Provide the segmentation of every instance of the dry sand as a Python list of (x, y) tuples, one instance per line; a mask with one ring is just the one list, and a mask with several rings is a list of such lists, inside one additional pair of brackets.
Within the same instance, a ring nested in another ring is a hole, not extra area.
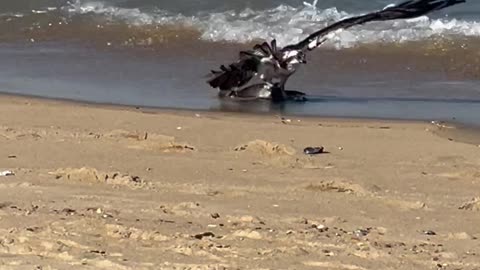
[[(253, 116), (198, 112), (143, 112), (133, 109), (91, 106), (26, 98), (2, 96), (0, 100), (0, 171), (13, 170), (15, 176), (0, 176), (0, 269), (353, 269), (480, 269), (480, 150), (478, 146), (449, 140), (435, 135), (436, 125), (416, 123), (313, 119), (284, 119), (274, 116)], [(304, 147), (322, 145), (329, 153), (309, 157), (303, 154)]]

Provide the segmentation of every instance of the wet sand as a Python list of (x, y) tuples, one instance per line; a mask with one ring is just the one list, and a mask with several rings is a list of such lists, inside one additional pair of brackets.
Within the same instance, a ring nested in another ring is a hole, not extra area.
[[(425, 123), (307, 118), (289, 118), (205, 112), (173, 111), (148, 112), (127, 108), (94, 106), (20, 97), (0, 96), (0, 171), (12, 170), (15, 176), (0, 176), (0, 269), (365, 269), (480, 269), (480, 214), (480, 148), (476, 145), (437, 136), (438, 125)], [(328, 153), (315, 156), (304, 156), (303, 149), (308, 146), (323, 146)]]

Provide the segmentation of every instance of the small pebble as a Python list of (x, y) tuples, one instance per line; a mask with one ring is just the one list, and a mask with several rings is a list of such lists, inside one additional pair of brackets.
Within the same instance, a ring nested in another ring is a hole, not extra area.
[(317, 224), (316, 229), (319, 230), (320, 232), (324, 232), (328, 231), (329, 228), (326, 226), (322, 224), (318, 225)]
[(330, 257), (335, 256), (334, 252), (327, 250), (323, 250), (323, 254), (324, 252), (325, 256)]
[(281, 119), (283, 124), (291, 123), (293, 121), (290, 119), (286, 119), (282, 117)]
[(0, 171), (0, 176), (13, 176), (16, 174), (12, 171), (7, 170), (5, 171)]
[(175, 129), (179, 130), (182, 130), (182, 127), (179, 126)]
[(206, 233), (202, 233), (200, 234), (194, 235), (195, 238), (200, 240), (204, 238), (205, 237), (215, 237), (215, 235), (211, 232), (204, 232)]
[(354, 231), (354, 234), (358, 237), (362, 237), (367, 236), (370, 232), (370, 230), (368, 229), (358, 229)]
[(324, 147), (308, 147), (304, 149), (304, 153), (307, 155), (315, 155), (319, 154), (324, 153)]
[(437, 235), (434, 231), (430, 230), (426, 230), (422, 232), (426, 235), (428, 235), (432, 236)]

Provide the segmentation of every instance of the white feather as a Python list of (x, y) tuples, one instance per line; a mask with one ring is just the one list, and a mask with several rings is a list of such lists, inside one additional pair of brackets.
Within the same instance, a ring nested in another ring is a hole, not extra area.
[(284, 57), (285, 59), (296, 56), (298, 53), (298, 51), (292, 50), (290, 51), (285, 52)]
[(390, 4), (386, 6), (385, 6), (383, 10), (394, 7), (397, 5), (395, 4)]

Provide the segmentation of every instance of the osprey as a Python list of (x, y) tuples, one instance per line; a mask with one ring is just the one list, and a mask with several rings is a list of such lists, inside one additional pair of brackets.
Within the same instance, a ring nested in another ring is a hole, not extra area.
[(212, 79), (207, 80), (211, 87), (220, 89), (219, 95), (223, 97), (244, 97), (270, 99), (274, 101), (283, 101), (289, 99), (304, 99), (305, 94), (297, 91), (291, 91), (285, 90), (285, 85), (288, 79), (297, 69), (299, 65), (306, 64), (306, 53), (318, 47), (337, 31), (345, 29), (372, 21), (384, 21), (400, 19), (407, 19), (422, 16), (428, 13), (461, 3), (467, 0), (410, 0), (396, 5), (390, 5), (379, 11), (344, 19), (313, 33), (298, 43), (286, 46), (282, 48), (277, 47), (276, 40), (255, 45), (252, 50), (240, 52), (238, 61), (227, 66), (221, 65), (220, 70), (211, 72)]

